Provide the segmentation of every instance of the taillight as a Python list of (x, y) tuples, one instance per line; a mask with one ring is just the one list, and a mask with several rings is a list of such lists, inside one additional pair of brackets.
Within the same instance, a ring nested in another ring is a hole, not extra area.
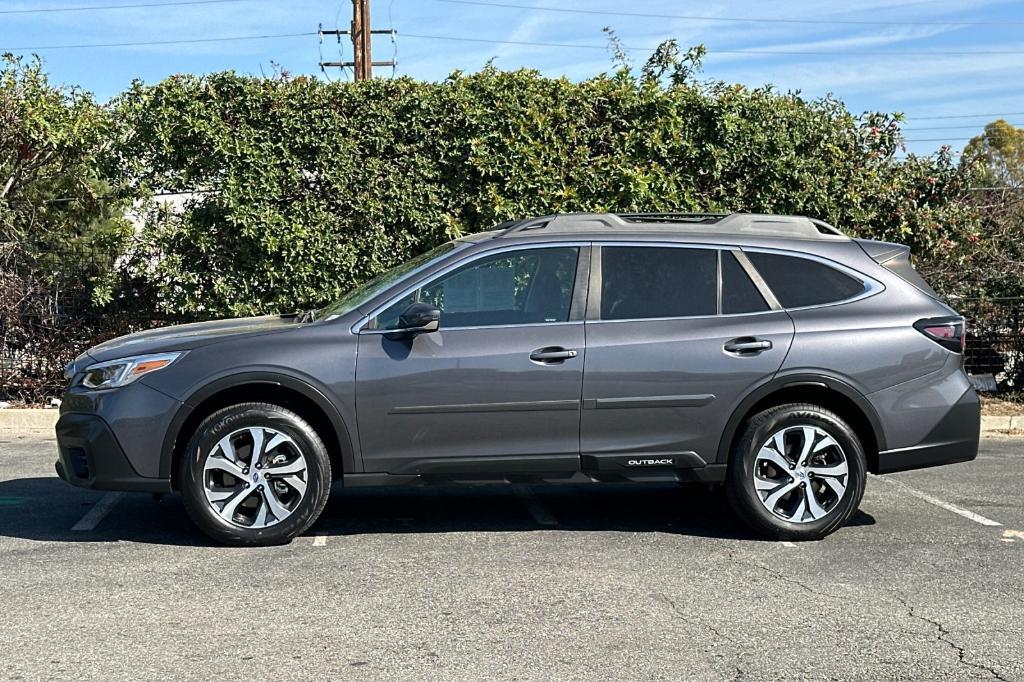
[(966, 336), (965, 331), (965, 320), (961, 317), (942, 317), (923, 319), (913, 324), (918, 331), (949, 350), (962, 354), (965, 349)]

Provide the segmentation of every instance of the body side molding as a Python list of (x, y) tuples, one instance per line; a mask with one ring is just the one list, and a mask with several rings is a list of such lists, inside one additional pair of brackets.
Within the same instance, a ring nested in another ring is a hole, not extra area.
[(634, 408), (679, 407), (697, 407), (706, 405), (715, 400), (715, 394), (697, 394), (693, 395), (646, 396), (615, 398), (583, 399), (583, 409), (611, 409)]
[(407, 414), (437, 414), (460, 413), (513, 412), (530, 411), (575, 410), (579, 409), (580, 400), (549, 400), (543, 401), (507, 402), (497, 403), (475, 403), (457, 404), (400, 406), (391, 408), (387, 413), (396, 415)]

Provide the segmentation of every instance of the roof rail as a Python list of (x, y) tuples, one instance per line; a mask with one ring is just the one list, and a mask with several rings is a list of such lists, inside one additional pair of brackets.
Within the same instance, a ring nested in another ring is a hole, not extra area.
[(804, 238), (847, 238), (841, 231), (825, 222), (801, 216), (791, 216), (764, 214), (733, 213), (715, 225), (717, 231), (729, 233), (759, 234), (769, 236)]
[(497, 233), (496, 238), (507, 236), (516, 233), (539, 229), (554, 232), (574, 232), (591, 231), (603, 229), (627, 229), (625, 221), (616, 214), (606, 213), (568, 213), (542, 216), (522, 221)]
[(628, 213), (621, 214), (603, 213), (574, 213), (549, 215), (528, 219), (513, 224), (499, 226), (498, 238), (533, 230), (543, 229), (545, 233), (577, 233), (611, 231), (630, 232), (688, 232), (706, 234), (745, 234), (810, 239), (849, 239), (836, 228), (822, 221), (801, 216), (739, 213)]
[(684, 213), (673, 212), (669, 213), (632, 213), (618, 214), (620, 217), (629, 222), (638, 223), (698, 223), (711, 224), (716, 223), (729, 215), (728, 213)]

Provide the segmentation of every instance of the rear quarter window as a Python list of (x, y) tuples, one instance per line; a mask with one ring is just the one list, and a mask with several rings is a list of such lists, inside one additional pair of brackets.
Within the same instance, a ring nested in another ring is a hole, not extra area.
[(825, 264), (807, 258), (760, 252), (745, 252), (748, 257), (784, 308), (794, 308), (830, 304), (853, 298), (866, 290), (864, 282)]

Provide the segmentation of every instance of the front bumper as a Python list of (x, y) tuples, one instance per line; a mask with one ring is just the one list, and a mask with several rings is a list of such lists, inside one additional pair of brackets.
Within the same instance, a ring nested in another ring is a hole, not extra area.
[(974, 390), (970, 387), (918, 445), (879, 452), (877, 473), (882, 474), (974, 460), (978, 452), (980, 437), (980, 403)]
[(80, 487), (102, 490), (153, 492), (171, 492), (169, 480), (140, 476), (132, 466), (107, 423), (100, 416), (77, 413), (69, 413), (61, 416), (56, 427), (58, 450), (58, 459), (55, 465), (57, 474), (62, 480)]

